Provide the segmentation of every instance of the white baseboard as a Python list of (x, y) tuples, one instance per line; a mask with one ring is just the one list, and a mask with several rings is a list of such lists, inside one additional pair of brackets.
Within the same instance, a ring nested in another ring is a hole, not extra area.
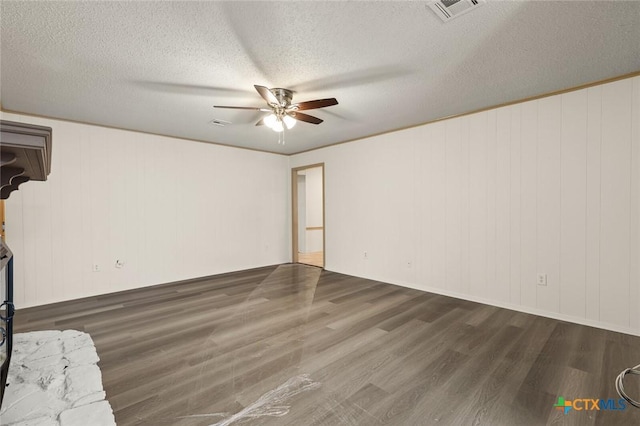
[[(412, 283), (389, 280), (382, 280), (372, 277), (362, 277), (364, 278), (422, 291), (474, 302), (497, 307), (540, 316), (558, 320), (626, 334), (640, 337), (640, 330), (618, 325), (563, 314), (511, 303), (484, 298), (473, 295), (444, 290), (440, 288), (424, 285), (418, 286)], [(344, 272), (334, 271), (334, 272), (352, 275)]]

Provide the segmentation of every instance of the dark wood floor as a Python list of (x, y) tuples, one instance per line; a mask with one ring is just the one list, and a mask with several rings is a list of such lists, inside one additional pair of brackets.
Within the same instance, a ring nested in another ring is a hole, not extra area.
[[(232, 414), (245, 412), (283, 414), (290, 405), (288, 415), (254, 417), (244, 424), (277, 425), (518, 425), (640, 425), (640, 410), (630, 407), (623, 411), (571, 411), (566, 415), (552, 407), (560, 395), (566, 398), (618, 399), (613, 380), (622, 369), (640, 364), (640, 338), (568, 323), (329, 272), (302, 265), (280, 265), (218, 276), (207, 280), (154, 287), (18, 311), (16, 332), (49, 329), (75, 329), (89, 332), (97, 345), (105, 388), (119, 425), (187, 425), (236, 424)], [(640, 379), (633, 383), (628, 381), (629, 393), (640, 396)], [(304, 389), (290, 379), (320, 384)]]

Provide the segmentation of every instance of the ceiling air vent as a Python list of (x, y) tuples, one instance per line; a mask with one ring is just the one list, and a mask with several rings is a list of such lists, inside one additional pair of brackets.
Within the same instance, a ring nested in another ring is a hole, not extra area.
[(429, 7), (445, 22), (471, 11), (485, 3), (485, 0), (441, 0), (437, 1), (428, 2)]

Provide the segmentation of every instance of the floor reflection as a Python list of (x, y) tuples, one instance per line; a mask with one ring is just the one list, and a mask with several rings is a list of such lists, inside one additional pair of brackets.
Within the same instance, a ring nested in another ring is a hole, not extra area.
[[(202, 358), (199, 366), (201, 377), (197, 382), (198, 394), (187, 402), (189, 415), (180, 419), (181, 423), (195, 421), (198, 415), (208, 412), (217, 416), (221, 413), (225, 416), (215, 425), (225, 425), (265, 416), (281, 416), (284, 406), (272, 406), (269, 398), (281, 399), (285, 397), (290, 398), (305, 390), (314, 389), (319, 384), (311, 379), (300, 366), (304, 358), (307, 321), (311, 313), (316, 289), (322, 270), (304, 265), (280, 265), (251, 291), (242, 302), (237, 303), (232, 312), (208, 337), (201, 345)], [(207, 402), (202, 396), (211, 393), (222, 396), (215, 389), (224, 389), (226, 394), (220, 400)], [(216, 368), (220, 374), (213, 383), (208, 381), (206, 372)], [(221, 360), (227, 360), (221, 369)], [(227, 382), (222, 381), (220, 377), (225, 377)]]

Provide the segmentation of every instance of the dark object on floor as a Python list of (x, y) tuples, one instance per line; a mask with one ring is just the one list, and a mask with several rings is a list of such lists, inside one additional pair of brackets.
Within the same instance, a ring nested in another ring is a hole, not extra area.
[(4, 394), (12, 351), (13, 325), (14, 308), (13, 301), (13, 254), (4, 241), (0, 240), (0, 273), (4, 277), (0, 285), (0, 300), (2, 300), (0, 307), (0, 400), (0, 407), (1, 407)]

